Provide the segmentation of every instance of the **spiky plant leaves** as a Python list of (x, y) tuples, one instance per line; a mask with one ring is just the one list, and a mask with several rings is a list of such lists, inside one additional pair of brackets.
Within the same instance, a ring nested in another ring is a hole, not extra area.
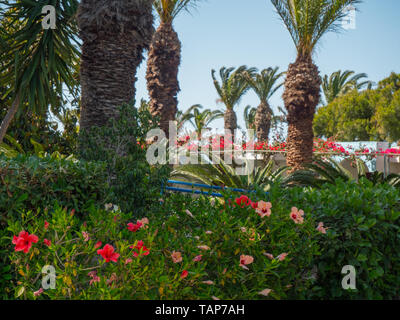
[(265, 167), (258, 167), (251, 170), (252, 166), (250, 163), (251, 160), (246, 159), (244, 166), (244, 175), (238, 175), (236, 169), (226, 163), (221, 159), (219, 159), (219, 163), (215, 164), (190, 165), (186, 165), (179, 167), (171, 173), (173, 177), (182, 177), (188, 180), (199, 182), (209, 185), (223, 186), (248, 190), (261, 189), (268, 191), (272, 184), (280, 184), (283, 180), (283, 176), (287, 169), (287, 167), (282, 167), (276, 170), (273, 170), (273, 161), (269, 161)]
[(74, 18), (78, 5), (78, 0), (71, 0), (53, 1), (56, 9), (56, 29), (43, 29), (42, 22), (43, 18), (42, 9), (49, 1), (19, 1), (0, 0), (1, 36), (0, 66), (1, 82), (0, 86), (9, 89), (2, 93), (2, 99), (9, 98), (13, 100), (12, 106), (2, 123), (0, 130), (0, 143), (3, 139), (8, 127), (16, 113), (25, 111), (21, 106), (28, 107), (32, 113), (43, 115), (48, 111), (49, 105), (58, 105), (60, 97), (65, 96), (64, 85), (70, 93), (74, 95), (77, 82), (73, 75), (74, 67), (78, 60), (78, 44), (76, 40), (77, 30)]

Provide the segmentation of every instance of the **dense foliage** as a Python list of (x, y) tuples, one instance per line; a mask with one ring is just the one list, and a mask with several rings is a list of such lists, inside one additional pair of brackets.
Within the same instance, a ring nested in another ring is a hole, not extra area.
[(400, 175), (396, 174), (390, 174), (386, 176), (381, 172), (367, 172), (365, 163), (359, 158), (355, 158), (351, 164), (357, 173), (351, 172), (338, 162), (331, 159), (317, 159), (311, 164), (307, 164), (303, 170), (299, 170), (291, 174), (285, 181), (286, 185), (292, 186), (295, 185), (304, 187), (309, 186), (316, 188), (324, 187), (325, 184), (336, 184), (338, 179), (350, 182), (359, 180), (364, 178), (370, 181), (374, 184), (387, 184), (393, 187), (400, 189)]
[[(320, 244), (323, 248), (322, 254), (315, 259), (318, 270), (317, 282), (309, 294), (309, 298), (331, 299), (399, 299), (400, 279), (400, 253), (398, 248), (400, 224), (400, 191), (388, 185), (375, 185), (366, 179), (360, 179), (359, 184), (338, 180), (335, 185), (325, 184), (322, 188), (302, 191), (294, 189), (289, 191), (288, 196), (291, 202), (300, 206), (307, 212), (312, 212), (312, 216), (318, 221), (323, 221), (328, 229), (326, 236)], [(347, 265), (353, 265), (356, 270), (356, 290), (343, 290), (341, 284), (343, 277), (340, 270)]]
[(169, 167), (165, 166), (157, 167), (153, 167), (146, 161), (146, 136), (149, 131), (157, 125), (154, 119), (147, 110), (139, 111), (132, 105), (126, 105), (120, 108), (118, 119), (110, 119), (108, 126), (102, 127), (95, 127), (89, 130), (85, 130), (79, 137), (79, 157), (87, 161), (103, 162), (105, 164), (107, 180), (110, 187), (108, 198), (111, 202), (118, 204), (123, 211), (128, 212), (135, 210), (136, 212), (147, 211), (150, 204), (159, 198), (162, 183), (167, 179), (169, 171)]
[[(10, 218), (2, 241), (11, 261), (9, 274), (15, 278), (7, 281), (7, 298), (43, 299), (259, 299), (267, 297), (271, 299), (397, 299), (400, 286), (400, 255), (397, 249), (400, 217), (400, 192), (388, 185), (375, 186), (365, 178), (357, 184), (338, 180), (335, 185), (326, 184), (320, 189), (283, 188), (276, 186), (271, 188), (269, 194), (255, 193), (248, 197), (226, 193), (223, 199), (174, 195), (165, 196), (145, 214), (124, 214), (115, 206), (106, 204), (106, 210), (90, 207), (83, 218), (71, 211), (56, 205), (46, 210), (23, 212), (18, 219)], [(352, 264), (356, 270), (356, 290), (342, 290), (342, 267)], [(57, 276), (55, 289), (41, 290), (42, 270), (44, 265), (53, 265)], [(19, 240), (29, 238), (30, 247)]]
[(318, 109), (314, 121), (314, 130), (316, 135), (320, 137), (334, 137), (340, 141), (389, 141), (391, 142), (400, 140), (400, 75), (393, 73), (387, 78), (381, 81), (376, 89), (361, 91), (354, 90), (337, 98), (327, 105)]
[[(74, 213), (58, 207), (42, 213), (27, 212), (22, 215), (22, 221), (9, 221), (7, 247), (11, 254), (13, 272), (16, 276), (10, 296), (28, 299), (44, 298), (63, 299), (209, 299), (215, 297), (222, 299), (258, 299), (267, 296), (274, 299), (305, 297), (307, 288), (312, 284), (312, 259), (318, 252), (317, 239), (325, 236), (316, 230), (317, 224), (308, 211), (298, 224), (290, 217), (291, 209), (287, 203), (273, 202), (271, 209), (265, 201), (264, 214), (247, 204), (247, 199), (243, 197), (232, 202), (228, 195), (223, 201), (213, 203), (205, 198), (194, 200), (190, 197), (176, 196), (166, 199), (145, 216), (134, 218), (117, 210), (88, 210), (83, 223)], [(45, 290), (41, 295), (41, 271), (44, 265), (53, 265), (57, 276), (55, 289)], [(31, 247), (19, 245), (18, 238), (31, 237)], [(20, 233), (23, 229), (30, 234)]]
[(16, 158), (10, 159), (3, 156), (0, 157), (0, 178), (1, 182), (0, 186), (1, 190), (0, 195), (0, 220), (3, 224), (6, 218), (19, 216), (21, 211), (25, 211), (30, 210), (35, 211), (39, 208), (44, 208), (53, 206), (55, 201), (69, 209), (75, 209), (78, 213), (83, 213), (87, 206), (91, 204), (103, 205), (106, 197), (106, 182), (103, 165), (81, 161), (71, 158), (52, 156), (47, 156), (42, 158), (35, 156), (18, 155)]
[[(349, 152), (335, 140), (400, 140), (400, 74), (393, 73), (373, 88), (370, 81), (360, 82), (367, 75), (341, 70), (321, 78), (311, 56), (325, 33), (338, 30), (349, 5), (358, 8), (359, 0), (270, 0), (296, 45), (297, 58), (286, 71), (277, 75), (277, 69), (267, 68), (257, 75), (255, 67), (220, 68), (218, 80), (213, 69), (212, 78), (221, 103), (227, 108), (224, 113), (194, 105), (185, 112), (177, 111), (178, 73), (181, 45), (172, 23), (177, 14), (196, 5), (196, 0), (115, 1), (73, 0), (50, 1), (56, 8), (57, 28), (42, 28), (44, 0), (0, 0), (0, 223), (0, 299), (215, 299), (400, 299), (400, 176), (378, 172), (368, 173), (358, 155), (371, 159), (382, 153), (396, 158), (400, 150), (393, 148), (371, 152), (366, 148)], [(149, 141), (146, 135), (159, 124), (167, 132), (167, 121), (177, 119), (180, 133), (189, 120), (197, 132), (194, 142), (190, 134), (178, 139), (177, 145), (184, 156), (201, 148), (219, 154), (224, 147), (233, 147), (235, 151), (257, 151), (265, 156), (256, 160), (257, 167), (252, 171), (252, 162), (246, 159), (243, 171), (238, 163), (192, 164), (175, 167), (150, 165), (146, 159)], [(248, 106), (245, 111), (246, 128), (256, 128), (257, 140), (234, 145), (232, 136), (200, 136), (213, 120), (224, 117), (224, 129), (237, 130), (236, 105), (251, 88), (262, 102), (257, 109)], [(221, 187), (221, 198), (167, 193), (163, 188), (169, 176)], [(150, 101), (142, 101), (139, 110), (133, 104), (119, 105), (134, 99), (136, 74), (145, 49), (149, 49), (147, 79)], [(283, 100), (286, 110), (278, 107), (283, 116), (274, 116), (268, 100), (283, 84), (273, 85), (284, 73), (285, 77)], [(347, 290), (343, 287), (345, 265), (356, 269), (356, 289)], [(325, 159), (327, 152), (352, 160), (358, 176), (337, 162)], [(287, 139), (277, 130), (275, 141), (269, 140), (270, 127), (289, 126)], [(286, 154), (287, 167), (275, 168), (271, 154)], [(150, 42), (153, 31), (152, 2), (161, 24)], [(321, 102), (321, 84), (327, 105), (319, 108), (314, 120), (317, 105)], [(79, 51), (78, 30), (83, 45)], [(313, 130), (317, 136), (330, 139), (314, 139)]]

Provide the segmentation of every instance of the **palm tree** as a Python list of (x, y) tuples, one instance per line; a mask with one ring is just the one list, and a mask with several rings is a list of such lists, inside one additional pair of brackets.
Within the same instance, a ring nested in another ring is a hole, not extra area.
[(262, 70), (260, 74), (254, 74), (253, 76), (246, 72), (244, 74), (246, 80), (250, 88), (252, 88), (260, 100), (260, 104), (257, 109), (255, 117), (255, 124), (257, 136), (258, 141), (268, 141), (271, 125), (271, 121), (273, 116), (273, 112), (269, 105), (268, 100), (283, 84), (275, 85), (278, 80), (284, 73), (277, 74), (279, 68), (277, 67), (274, 69), (270, 68)]
[(135, 94), (136, 71), (143, 59), (143, 51), (148, 48), (152, 36), (154, 32), (153, 24), (152, 5), (153, 0), (81, 0), (77, 16), (82, 42), (81, 75), (81, 89), (82, 93), (80, 125), (82, 129), (88, 129), (95, 126), (100, 127), (106, 125), (110, 118), (116, 118), (120, 105), (133, 102)]
[(55, 2), (57, 15), (56, 29), (43, 29), (42, 24), (43, 16), (42, 11), (43, 3), (35, 1), (11, 1), (0, 0), (1, 35), (0, 66), (0, 87), (6, 88), (6, 92), (2, 92), (4, 101), (11, 101), (10, 106), (0, 126), (0, 143), (2, 142), (9, 126), (19, 109), (29, 106), (29, 111), (35, 114), (43, 116), (48, 112), (49, 105), (57, 105), (64, 94), (63, 90), (66, 86), (70, 93), (74, 93), (77, 83), (73, 76), (73, 65), (77, 63), (79, 53), (74, 39), (78, 31), (72, 20), (78, 6), (78, 0), (60, 1)]
[(347, 15), (344, 9), (350, 5), (355, 7), (361, 0), (270, 0), (281, 18), (289, 32), (295, 44), (297, 51), (297, 57), (294, 63), (289, 65), (285, 82), (285, 89), (283, 95), (285, 107), (288, 111), (287, 164), (294, 170), (301, 168), (304, 164), (312, 161), (313, 153), (313, 132), (312, 125), (316, 107), (320, 100), (320, 91), (321, 81), (318, 68), (313, 62), (312, 57), (313, 52), (322, 36), (331, 31), (338, 31), (341, 25), (340, 20)]
[(255, 130), (255, 118), (257, 110), (257, 108), (252, 107), (249, 105), (245, 107), (244, 113), (244, 117), (246, 128), (247, 129)]
[(184, 112), (180, 110), (177, 111), (176, 117), (177, 127), (177, 131), (178, 133), (182, 130), (184, 125), (194, 117), (193, 112), (194, 109), (200, 106), (201, 107), (200, 105), (193, 105)]
[(202, 131), (206, 129), (209, 129), (209, 125), (215, 120), (218, 119), (223, 118), (224, 115), (222, 111), (218, 110), (211, 111), (210, 109), (206, 109), (201, 112), (200, 111), (203, 107), (200, 105), (194, 105), (193, 111), (191, 119), (189, 120), (192, 125), (194, 128), (196, 133), (199, 140), (201, 140), (202, 136)]
[(327, 104), (331, 103), (334, 99), (354, 89), (359, 90), (366, 86), (370, 86), (372, 85), (371, 81), (367, 81), (359, 82), (360, 79), (369, 77), (364, 73), (357, 74), (353, 71), (347, 70), (343, 72), (339, 70), (329, 75), (331, 76), (326, 75), (323, 77), (322, 84), (322, 89), (324, 93), (325, 99)]
[(250, 89), (247, 82), (243, 75), (245, 71), (251, 75), (255, 73), (257, 69), (253, 68), (248, 69), (247, 67), (243, 65), (236, 69), (232, 67), (228, 68), (222, 67), (219, 72), (221, 83), (217, 80), (215, 75), (216, 71), (212, 69), (212, 76), (215, 87), (220, 98), (219, 100), (225, 105), (226, 110), (224, 116), (224, 126), (225, 130), (229, 130), (232, 136), (237, 128), (237, 119), (236, 115), (234, 111), (234, 107), (238, 104), (243, 95)]
[(181, 44), (177, 34), (173, 27), (173, 21), (178, 14), (183, 10), (188, 10), (196, 5), (199, 0), (154, 0), (154, 7), (160, 19), (160, 24), (153, 37), (151, 43), (147, 65), (147, 75), (146, 73), (147, 86), (150, 98), (150, 107), (152, 115), (160, 117), (160, 128), (165, 132), (168, 138), (169, 121), (173, 121), (176, 117), (178, 101), (176, 96), (180, 90), (178, 79), (178, 71), (181, 60)]

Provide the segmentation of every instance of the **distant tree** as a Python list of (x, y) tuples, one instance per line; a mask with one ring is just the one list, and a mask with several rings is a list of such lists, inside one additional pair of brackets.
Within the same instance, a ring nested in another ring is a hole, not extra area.
[(350, 91), (355, 89), (359, 90), (367, 86), (372, 87), (372, 81), (364, 81), (360, 82), (361, 79), (369, 77), (364, 73), (357, 74), (353, 71), (347, 70), (343, 72), (339, 70), (329, 76), (327, 75), (323, 76), (322, 87), (325, 99), (327, 104), (331, 103), (334, 99), (345, 94)]
[(213, 111), (209, 109), (206, 109), (202, 111), (199, 110), (203, 108), (201, 105), (195, 105), (192, 112), (193, 117), (189, 120), (192, 125), (194, 128), (198, 138), (201, 139), (202, 135), (202, 130), (207, 129), (209, 129), (209, 126), (213, 121), (224, 117), (224, 113), (223, 112), (219, 110), (215, 110)]
[(260, 103), (257, 109), (256, 114), (254, 119), (257, 136), (258, 141), (268, 141), (272, 118), (273, 118), (273, 112), (269, 104), (269, 100), (272, 95), (283, 85), (283, 83), (277, 84), (277, 81), (282, 77), (284, 73), (278, 73), (278, 67), (274, 68), (270, 68), (262, 70), (259, 74), (255, 74), (251, 75), (246, 72), (244, 74), (245, 78), (248, 83), (249, 87), (255, 92), (259, 99)]
[(235, 113), (234, 108), (239, 102), (242, 97), (249, 89), (248, 83), (243, 75), (245, 71), (252, 76), (256, 72), (256, 68), (249, 68), (249, 69), (245, 66), (241, 66), (238, 68), (228, 68), (224, 67), (220, 69), (219, 74), (221, 80), (219, 82), (215, 75), (216, 71), (212, 69), (212, 76), (215, 87), (219, 96), (219, 100), (225, 105), (224, 124), (224, 128), (231, 131), (233, 135), (237, 127), (237, 118)]
[(400, 74), (398, 75), (392, 74), (390, 77), (382, 81), (379, 85), (381, 89), (377, 89), (380, 93), (380, 98), (376, 105), (376, 109), (375, 120), (378, 124), (377, 129), (380, 135), (385, 137), (386, 141), (395, 142), (400, 140)]
[(246, 128), (246, 129), (250, 129), (255, 130), (255, 118), (257, 110), (257, 108), (252, 107), (249, 105), (245, 107), (244, 113), (244, 117)]
[(382, 80), (378, 83), (378, 89), (389, 88), (393, 94), (396, 91), (400, 90), (400, 74), (395, 74), (397, 73), (392, 72), (389, 77), (386, 78)]
[(138, 109), (139, 113), (140, 112), (150, 111), (149, 102), (146, 100), (142, 98), (140, 101)]
[(377, 138), (372, 131), (374, 126), (373, 119), (375, 109), (370, 98), (370, 93), (365, 92), (359, 93), (355, 90), (337, 98), (327, 105), (318, 109), (315, 117), (313, 126), (316, 136), (321, 137), (335, 137), (335, 138), (343, 141), (372, 140)]
[(177, 129), (178, 134), (183, 129), (184, 125), (194, 117), (193, 112), (193, 110), (199, 107), (202, 108), (202, 106), (197, 104), (195, 105), (194, 105), (189, 108), (184, 112), (180, 110), (178, 110), (176, 115)]
[(375, 141), (384, 140), (392, 142), (396, 141), (400, 139), (400, 75), (393, 74), (381, 81), (376, 89), (370, 89), (359, 92), (355, 89), (337, 98), (327, 105), (318, 109), (315, 117), (313, 126), (315, 134), (319, 137), (334, 137), (339, 140), (346, 141)]

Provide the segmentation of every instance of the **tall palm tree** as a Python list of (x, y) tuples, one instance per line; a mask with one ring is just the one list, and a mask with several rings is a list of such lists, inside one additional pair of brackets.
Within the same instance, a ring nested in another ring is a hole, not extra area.
[(136, 71), (143, 59), (143, 51), (148, 48), (152, 36), (154, 32), (153, 24), (152, 5), (153, 0), (81, 0), (77, 16), (82, 42), (81, 75), (81, 89), (82, 93), (80, 125), (82, 129), (88, 129), (95, 126), (100, 127), (106, 125), (109, 119), (117, 116), (118, 107), (126, 103), (134, 102), (135, 92)]
[(343, 72), (339, 70), (329, 75), (325, 75), (322, 80), (322, 88), (325, 98), (327, 104), (331, 103), (334, 99), (354, 89), (359, 90), (366, 86), (370, 86), (372, 85), (371, 81), (366, 81), (358, 82), (362, 79), (368, 77), (366, 73), (355, 74), (354, 71), (347, 70)]
[(243, 65), (236, 69), (232, 67), (230, 68), (222, 67), (219, 72), (221, 82), (218, 81), (215, 75), (216, 71), (212, 69), (212, 77), (215, 87), (220, 98), (219, 100), (224, 104), (226, 109), (224, 116), (224, 128), (230, 132), (234, 136), (234, 132), (237, 128), (237, 118), (235, 113), (234, 108), (239, 102), (242, 97), (249, 89), (248, 83), (243, 75), (245, 71), (251, 75), (257, 72), (255, 68), (248, 68)]
[(287, 164), (294, 170), (301, 168), (304, 164), (312, 161), (313, 153), (313, 132), (312, 125), (316, 107), (320, 100), (320, 91), (321, 81), (318, 68), (313, 62), (312, 57), (313, 52), (322, 36), (331, 31), (337, 31), (341, 25), (341, 19), (346, 16), (345, 8), (350, 5), (355, 7), (361, 0), (271, 0), (292, 38), (297, 50), (297, 57), (294, 63), (289, 65), (285, 82), (285, 89), (283, 95), (284, 104), (288, 111)]
[(260, 104), (257, 109), (255, 117), (255, 124), (257, 136), (258, 141), (268, 141), (271, 125), (271, 121), (273, 116), (273, 112), (268, 102), (269, 98), (283, 85), (283, 83), (276, 85), (276, 83), (279, 79), (284, 73), (277, 73), (279, 68), (277, 67), (273, 69), (271, 68), (262, 70), (260, 74), (254, 74), (253, 76), (246, 72), (244, 74), (246, 80), (250, 88), (252, 88), (260, 100)]
[(146, 77), (147, 81), (147, 86), (150, 98), (150, 107), (152, 115), (160, 117), (160, 127), (168, 137), (169, 121), (175, 120), (177, 111), (178, 100), (177, 95), (180, 90), (178, 79), (178, 71), (181, 60), (181, 43), (173, 27), (173, 21), (180, 12), (184, 10), (188, 10), (196, 5), (199, 0), (154, 0), (154, 7), (160, 20), (160, 24), (153, 36), (149, 52)]
[(257, 110), (257, 108), (252, 107), (249, 105), (245, 107), (244, 113), (244, 117), (246, 128), (247, 129), (255, 130), (255, 118)]
[(222, 111), (218, 110), (214, 110), (206, 109), (201, 112), (200, 109), (204, 108), (200, 105), (195, 105), (193, 111), (193, 117), (189, 120), (190, 122), (194, 128), (196, 133), (199, 140), (202, 138), (202, 131), (205, 129), (209, 129), (209, 125), (215, 120), (222, 118), (223, 118), (224, 115)]
[(0, 60), (0, 87), (6, 88), (6, 92), (2, 92), (2, 101), (12, 101), (0, 126), (0, 143), (2, 142), (9, 126), (18, 111), (22, 111), (22, 107), (29, 107), (29, 111), (35, 114), (43, 116), (48, 112), (49, 106), (58, 104), (64, 93), (63, 89), (68, 88), (70, 93), (74, 93), (77, 83), (73, 76), (73, 65), (77, 62), (79, 54), (76, 43), (74, 39), (77, 33), (77, 29), (72, 19), (78, 6), (78, 0), (65, 0), (55, 2), (56, 10), (56, 29), (43, 29), (42, 24), (43, 16), (42, 12), (43, 2), (39, 1), (14, 1), (0, 0), (1, 41)]

